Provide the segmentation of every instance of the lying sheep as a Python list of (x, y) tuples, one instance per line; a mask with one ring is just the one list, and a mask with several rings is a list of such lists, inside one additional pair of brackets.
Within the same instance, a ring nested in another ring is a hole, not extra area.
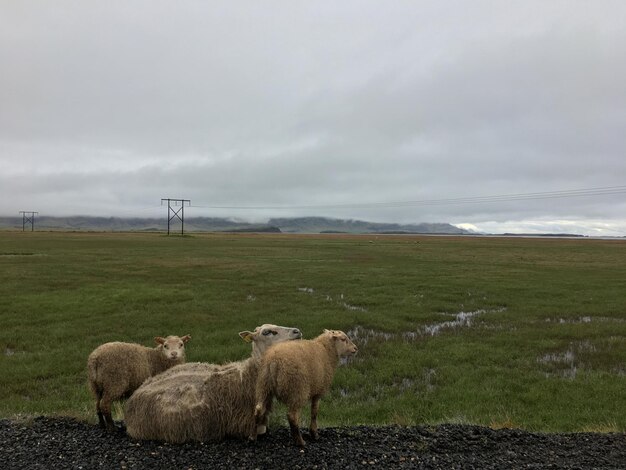
[(154, 338), (157, 345), (155, 349), (132, 343), (114, 342), (106, 343), (98, 347), (89, 355), (87, 363), (90, 388), (96, 400), (96, 409), (100, 426), (114, 432), (115, 426), (111, 413), (112, 402), (126, 398), (132, 394), (146, 379), (179, 364), (185, 362), (185, 343), (191, 339), (190, 334), (182, 337), (177, 336), (159, 337)]
[[(287, 415), (295, 445), (301, 446), (305, 444), (299, 429), (299, 420), (300, 410), (307, 402), (311, 402), (310, 434), (313, 439), (318, 439), (317, 416), (321, 397), (329, 391), (340, 357), (355, 355), (357, 348), (344, 332), (325, 330), (322, 334), (313, 340), (305, 340), (295, 343), (279, 344), (270, 349), (262, 359), (256, 389), (256, 401), (255, 412), (256, 424), (266, 423), (274, 396), (289, 407)], [(253, 426), (250, 439), (256, 439), (257, 426)]]
[[(301, 339), (301, 332), (296, 328), (282, 327), (271, 324), (265, 324), (255, 328), (255, 332), (243, 331), (238, 334), (245, 342), (251, 343), (252, 347), (252, 358), (260, 359), (267, 349), (274, 344), (288, 339)], [(209, 374), (214, 372), (228, 370), (226, 369), (237, 367), (238, 362), (232, 362), (224, 365), (201, 362), (194, 362), (181, 364), (171, 368), (155, 377), (151, 378), (145, 382), (147, 384), (167, 378), (176, 375), (186, 375), (195, 373), (200, 374)], [(255, 337), (256, 332), (260, 333), (259, 338)]]
[[(269, 346), (279, 342), (301, 338), (301, 333), (298, 329), (265, 324), (252, 331), (238, 333), (243, 340), (252, 343), (252, 356), (246, 360), (219, 365), (194, 363), (178, 366), (148, 380), (126, 402), (124, 413), (127, 434), (134, 439), (157, 440), (175, 443), (190, 441), (213, 441), (227, 437), (248, 437), (251, 427), (255, 425), (254, 408), (255, 398), (254, 394), (258, 368), (262, 355)], [(261, 423), (257, 432), (261, 435), (265, 430), (265, 423)]]

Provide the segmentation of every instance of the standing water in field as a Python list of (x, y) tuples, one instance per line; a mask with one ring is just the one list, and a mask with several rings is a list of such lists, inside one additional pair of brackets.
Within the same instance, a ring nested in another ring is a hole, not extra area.
[(419, 328), (415, 331), (409, 331), (398, 333), (392, 333), (372, 329), (368, 329), (358, 325), (346, 333), (351, 337), (365, 345), (369, 340), (389, 341), (401, 338), (406, 341), (415, 341), (425, 336), (436, 336), (446, 329), (454, 329), (464, 327), (471, 327), (474, 317), (488, 313), (495, 313), (505, 311), (504, 307), (492, 310), (488, 310), (482, 309), (471, 312), (461, 312), (454, 314), (454, 319), (442, 322), (430, 324)]
[(422, 330), (426, 335), (434, 336), (440, 333), (442, 329), (451, 328), (470, 327), (472, 323), (472, 319), (477, 316), (486, 313), (486, 310), (483, 309), (471, 312), (460, 312), (456, 314), (454, 320), (446, 321), (442, 323), (438, 323), (425, 326)]

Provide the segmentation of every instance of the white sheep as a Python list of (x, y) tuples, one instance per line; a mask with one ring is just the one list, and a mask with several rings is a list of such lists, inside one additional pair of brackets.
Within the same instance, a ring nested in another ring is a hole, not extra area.
[(185, 361), (185, 343), (191, 339), (190, 335), (180, 336), (155, 337), (157, 347), (151, 348), (134, 343), (114, 342), (106, 343), (96, 348), (89, 356), (87, 362), (89, 384), (96, 401), (96, 410), (100, 426), (112, 432), (116, 429), (111, 413), (112, 402), (127, 398), (148, 378)]
[[(227, 436), (248, 438), (251, 426), (255, 425), (254, 408), (254, 393), (260, 359), (269, 346), (280, 342), (302, 338), (301, 332), (296, 328), (265, 324), (252, 331), (239, 332), (240, 337), (252, 344), (252, 356), (245, 360), (222, 365), (191, 363), (178, 366), (148, 380), (126, 402), (124, 413), (127, 432), (129, 436), (136, 439), (164, 441), (174, 443), (190, 441), (215, 441)], [(261, 422), (257, 431), (261, 435), (265, 430), (266, 423)]]
[(320, 399), (330, 388), (340, 358), (356, 354), (357, 348), (343, 331), (325, 330), (322, 334), (313, 340), (303, 340), (298, 342), (278, 344), (268, 350), (261, 361), (256, 388), (256, 404), (255, 409), (256, 425), (252, 427), (250, 438), (255, 440), (259, 424), (266, 423), (274, 398), (287, 405), (288, 411), (287, 415), (295, 445), (301, 446), (305, 444), (299, 429), (300, 410), (306, 403), (311, 402), (310, 436), (314, 439), (318, 439), (317, 420)]

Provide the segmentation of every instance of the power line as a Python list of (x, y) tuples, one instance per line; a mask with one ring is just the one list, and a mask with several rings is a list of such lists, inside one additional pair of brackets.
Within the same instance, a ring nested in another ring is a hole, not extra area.
[(304, 209), (365, 208), (385, 208), (419, 206), (454, 205), (463, 204), (477, 204), (516, 201), (582, 197), (591, 197), (616, 194), (626, 194), (626, 186), (611, 186), (604, 187), (556, 191), (507, 194), (456, 198), (436, 199), (430, 199), (407, 201), (332, 204), (324, 205), (294, 205), (272, 206), (209, 206), (199, 205), (189, 206), (196, 208), (242, 210), (281, 210)]

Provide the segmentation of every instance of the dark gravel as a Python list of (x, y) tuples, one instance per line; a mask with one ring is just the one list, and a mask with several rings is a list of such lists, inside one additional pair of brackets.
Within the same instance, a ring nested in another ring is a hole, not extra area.
[(320, 441), (308, 443), (304, 450), (292, 446), (288, 428), (273, 429), (271, 434), (255, 443), (233, 440), (216, 443), (194, 443), (175, 445), (130, 440), (124, 433), (110, 435), (93, 425), (67, 418), (40, 417), (26, 423), (0, 420), (0, 469), (89, 469), (106, 468), (129, 469), (178, 469), (223, 468), (267, 469), (364, 468), (485, 469), (622, 469), (626, 468), (626, 435), (588, 433), (566, 434), (541, 434), (515, 430), (494, 430), (478, 426), (450, 425), (407, 427), (376, 427), (324, 428), (320, 430)]

